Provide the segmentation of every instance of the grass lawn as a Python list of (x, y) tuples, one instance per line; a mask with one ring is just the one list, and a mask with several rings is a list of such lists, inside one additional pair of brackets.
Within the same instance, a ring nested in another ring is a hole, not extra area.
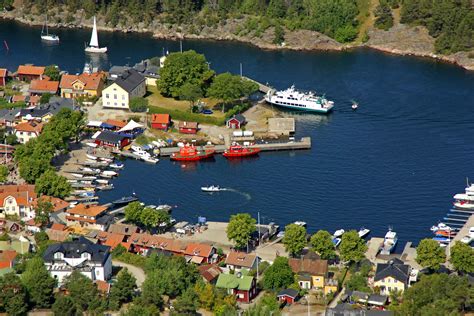
[[(189, 101), (184, 101), (163, 97), (155, 86), (147, 86), (148, 94), (147, 98), (149, 102), (150, 113), (166, 113), (171, 115), (172, 119), (190, 121), (194, 121), (199, 123), (215, 125), (221, 125), (225, 124), (225, 114), (220, 111), (216, 111), (211, 115), (206, 115), (198, 113), (192, 113), (190, 110), (190, 105)], [(205, 98), (202, 99), (202, 101), (211, 109), (217, 104), (216, 100)]]

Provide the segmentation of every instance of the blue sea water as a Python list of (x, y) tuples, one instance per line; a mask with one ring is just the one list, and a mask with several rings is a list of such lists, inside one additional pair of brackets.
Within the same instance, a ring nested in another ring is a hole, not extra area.
[[(101, 201), (107, 202), (135, 191), (144, 202), (151, 204), (165, 203), (177, 206), (174, 212), (175, 218), (193, 221), (200, 215), (212, 220), (227, 220), (231, 214), (239, 212), (261, 213), (263, 222), (274, 221), (282, 226), (299, 219), (306, 221), (311, 232), (321, 229), (333, 230), (366, 227), (372, 230), (372, 235), (383, 236), (390, 225), (398, 232), (400, 241), (416, 241), (430, 235), (429, 227), (442, 219), (451, 206), (453, 194), (464, 190), (466, 177), (474, 177), (474, 74), (455, 66), (427, 59), (389, 55), (366, 49), (343, 52), (315, 52), (267, 51), (239, 43), (203, 41), (184, 41), (182, 47), (204, 53), (216, 71), (237, 73), (242, 62), (244, 74), (280, 89), (294, 84), (299, 88), (323, 93), (336, 103), (335, 112), (328, 116), (297, 114), (297, 136), (312, 136), (313, 149), (306, 151), (263, 153), (257, 158), (232, 162), (219, 157), (210, 162), (186, 165), (163, 159), (156, 165), (127, 160), (125, 168), (114, 182), (116, 190), (101, 193)], [(89, 38), (89, 30), (49, 30), (60, 35), (61, 43), (57, 46), (45, 46), (39, 39), (39, 29), (8, 21), (0, 21), (0, 42), (7, 41), (11, 51), (0, 50), (0, 66), (15, 70), (19, 64), (30, 63), (41, 65), (54, 63), (72, 73), (80, 72), (85, 62), (91, 59), (83, 53), (84, 44)], [(109, 53), (92, 61), (106, 68), (112, 64), (132, 64), (150, 56), (161, 55), (163, 50), (175, 51), (179, 49), (179, 42), (157, 40), (148, 35), (99, 32), (100, 45), (108, 46)], [(211, 195), (201, 193), (200, 186), (216, 184), (232, 190)], [(358, 112), (350, 111), (351, 99), (357, 100), (360, 105)]]

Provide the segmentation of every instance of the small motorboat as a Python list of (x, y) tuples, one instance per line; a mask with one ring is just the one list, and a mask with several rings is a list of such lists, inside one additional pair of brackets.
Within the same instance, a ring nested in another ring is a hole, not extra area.
[(115, 169), (122, 169), (124, 168), (124, 164), (119, 162), (115, 162), (117, 163), (113, 163), (109, 165), (110, 168)]
[(108, 190), (112, 190), (114, 188), (113, 184), (107, 184), (109, 185), (103, 184), (105, 185), (101, 185), (96, 187), (98, 191), (99, 190), (103, 191)]
[(360, 238), (363, 238), (367, 236), (370, 232), (370, 230), (363, 227), (359, 229), (358, 234)]
[(443, 230), (439, 230), (435, 232), (436, 237), (437, 236), (452, 237), (453, 237), (457, 234), (456, 233), (451, 231)]
[(201, 186), (201, 191), (206, 192), (218, 192), (222, 190), (219, 186), (215, 186), (211, 185), (212, 186), (202, 187)]
[(128, 204), (132, 202), (138, 201), (138, 196), (137, 198), (136, 194), (131, 195), (133, 196), (126, 196), (112, 202), (112, 204), (117, 205), (123, 205)]
[(449, 243), (451, 239), (446, 237), (445, 237), (435, 236), (437, 237), (433, 237), (432, 239), (440, 243)]
[(345, 230), (343, 229), (338, 229), (340, 230), (336, 230), (333, 235), (333, 237), (338, 238), (342, 236), (345, 232)]
[(338, 247), (341, 242), (341, 238), (333, 238), (332, 241), (335, 247)]
[(95, 181), (100, 184), (105, 184), (105, 185), (109, 184), (109, 180), (105, 179), (96, 179)]
[(354, 101), (353, 102), (351, 106), (352, 110), (355, 111), (358, 109), (358, 103)]
[(293, 224), (303, 227), (306, 227), (307, 225), (307, 223), (303, 221), (295, 221)]
[(96, 159), (97, 161), (98, 157), (88, 154), (86, 154), (86, 157), (90, 159), (95, 161)]
[(155, 164), (159, 162), (159, 160), (160, 159), (156, 158), (150, 156), (148, 157), (143, 157), (142, 160), (146, 162)]
[(462, 243), (469, 244), (472, 242), (473, 238), (471, 236), (467, 235), (465, 236), (461, 239), (461, 241)]
[(117, 172), (110, 170), (105, 170), (100, 173), (101, 176), (106, 177), (110, 177), (117, 176), (118, 174)]
[(431, 227), (431, 231), (435, 232), (438, 231), (450, 231), (453, 229), (447, 225), (443, 223), (439, 223), (438, 225), (435, 225)]
[(103, 162), (112, 163), (113, 161), (113, 159), (112, 158), (108, 158), (102, 157), (98, 159)]
[(84, 177), (83, 174), (71, 173), (72, 176), (76, 178), (83, 178)]

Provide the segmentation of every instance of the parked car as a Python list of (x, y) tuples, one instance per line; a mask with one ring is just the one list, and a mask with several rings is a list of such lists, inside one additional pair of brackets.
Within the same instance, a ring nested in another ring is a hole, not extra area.
[(209, 109), (205, 109), (201, 111), (202, 114), (209, 115), (213, 114), (213, 111)]

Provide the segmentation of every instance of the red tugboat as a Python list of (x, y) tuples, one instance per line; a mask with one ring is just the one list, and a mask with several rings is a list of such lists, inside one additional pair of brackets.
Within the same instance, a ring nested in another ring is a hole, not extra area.
[(231, 145), (223, 154), (223, 156), (227, 158), (238, 158), (252, 156), (256, 155), (260, 152), (260, 148), (251, 148), (245, 147), (238, 145)]
[(184, 147), (180, 148), (180, 149), (179, 153), (173, 153), (170, 158), (171, 160), (178, 161), (196, 161), (212, 157), (216, 151), (212, 148), (204, 148), (204, 151), (198, 151), (196, 147), (193, 145), (186, 144)]

